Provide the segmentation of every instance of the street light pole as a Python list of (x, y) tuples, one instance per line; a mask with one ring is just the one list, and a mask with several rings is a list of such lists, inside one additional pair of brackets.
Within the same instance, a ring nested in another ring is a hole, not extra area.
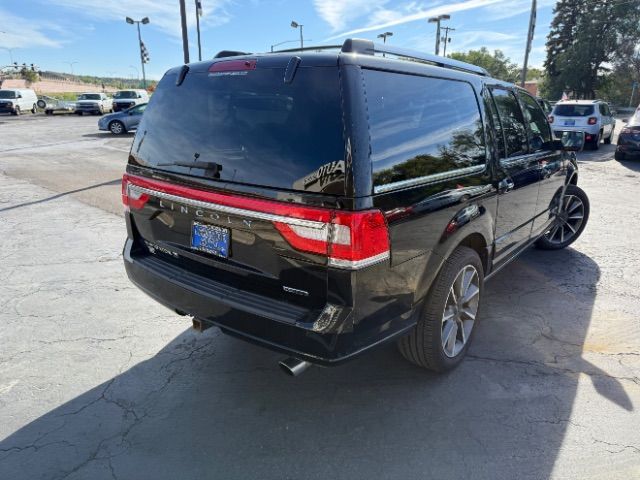
[(304, 48), (303, 33), (303, 25), (296, 22), (297, 21), (292, 21), (291, 23), (291, 27), (294, 28), (299, 28), (300, 30), (300, 48), (302, 49)]
[(382, 38), (383, 40), (383, 44), (386, 44), (386, 38), (392, 36), (393, 36), (393, 32), (388, 31), (377, 35), (377, 38)]
[(189, 63), (189, 53), (188, 36), (186, 15), (186, 11), (185, 0), (180, 0), (181, 29), (182, 31), (183, 47), (184, 63), (187, 64)]
[(126, 22), (129, 24), (136, 24), (137, 26), (138, 41), (140, 58), (142, 72), (143, 82), (143, 86), (146, 90), (146, 76), (144, 64), (145, 64), (145, 60), (142, 47), (143, 45), (141, 38), (140, 23), (147, 25), (150, 21), (148, 17), (145, 17), (138, 21), (134, 20), (130, 17), (126, 17)]
[(70, 67), (71, 75), (74, 76), (73, 65), (80, 62), (76, 61), (72, 61), (74, 62), (62, 62), (70, 65)]
[(200, 20), (202, 14), (202, 5), (200, 0), (195, 0), (196, 14), (197, 41), (198, 49), (198, 57), (199, 61), (202, 61), (201, 44)]
[(439, 55), (440, 51), (440, 47), (441, 25), (441, 21), (451, 19), (450, 15), (446, 14), (443, 14), (436, 17), (429, 18), (428, 21), (430, 23), (436, 23), (437, 27), (436, 32), (435, 55)]
[(536, 19), (536, 11), (537, 9), (536, 0), (532, 0), (532, 3), (530, 17), (525, 54), (522, 72), (521, 73), (521, 85), (524, 89), (526, 79), (528, 65), (528, 61), (535, 29)]

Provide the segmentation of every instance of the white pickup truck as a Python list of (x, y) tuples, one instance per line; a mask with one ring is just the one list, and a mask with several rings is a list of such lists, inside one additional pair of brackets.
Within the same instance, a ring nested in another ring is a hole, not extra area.
[(105, 113), (113, 113), (113, 100), (104, 93), (91, 93), (83, 93), (78, 96), (75, 112), (78, 116), (84, 113), (89, 113), (101, 115)]

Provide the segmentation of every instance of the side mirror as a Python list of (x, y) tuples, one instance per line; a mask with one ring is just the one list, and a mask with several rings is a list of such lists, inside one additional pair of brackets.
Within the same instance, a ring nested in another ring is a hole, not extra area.
[(574, 131), (558, 131), (556, 135), (561, 145), (563, 151), (571, 151), (575, 152), (582, 151), (584, 147), (585, 140), (585, 136), (584, 132)]
[(17, 98), (23, 98), (21, 94), (17, 94)]

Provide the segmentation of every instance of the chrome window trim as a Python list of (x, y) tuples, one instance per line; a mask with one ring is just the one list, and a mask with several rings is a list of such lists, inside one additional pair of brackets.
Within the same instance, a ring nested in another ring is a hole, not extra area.
[(486, 169), (486, 163), (471, 166), (440, 173), (409, 179), (382, 185), (374, 186), (374, 194), (385, 193), (394, 190), (411, 187), (448, 180), (476, 173), (480, 173)]
[(139, 186), (129, 182), (128, 188), (137, 192), (144, 193), (159, 198), (204, 209), (214, 210), (218, 212), (261, 220), (318, 229), (326, 228), (327, 223), (277, 215), (218, 204), (189, 198), (171, 194)]

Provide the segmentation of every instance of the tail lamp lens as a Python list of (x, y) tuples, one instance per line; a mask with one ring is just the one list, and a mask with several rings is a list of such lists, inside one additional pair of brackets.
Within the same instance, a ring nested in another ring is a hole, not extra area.
[(589, 117), (588, 122), (589, 125), (593, 125), (597, 124), (597, 118), (595, 117)]

